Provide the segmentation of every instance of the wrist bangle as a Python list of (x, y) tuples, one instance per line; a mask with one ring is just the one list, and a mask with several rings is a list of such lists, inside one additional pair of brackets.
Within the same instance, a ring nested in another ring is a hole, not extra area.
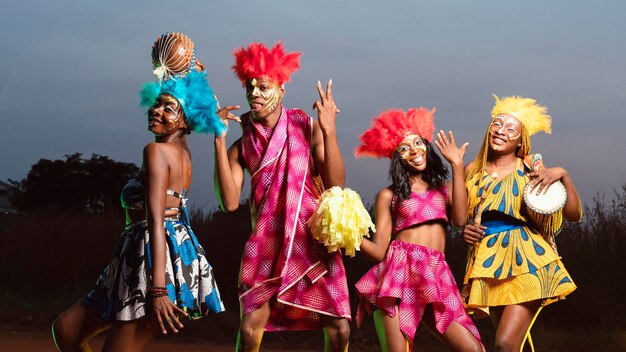
[(459, 239), (463, 239), (462, 233), (463, 234), (464, 227), (457, 226), (453, 226), (453, 231)]
[(161, 291), (157, 292), (151, 291), (150, 293), (150, 297), (153, 298), (163, 297), (168, 296), (167, 292)]

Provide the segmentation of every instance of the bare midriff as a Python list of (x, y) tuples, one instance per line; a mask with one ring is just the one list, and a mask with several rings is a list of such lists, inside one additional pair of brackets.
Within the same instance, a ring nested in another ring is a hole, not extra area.
[(446, 229), (440, 222), (429, 222), (427, 223), (421, 224), (404, 229), (396, 233), (395, 238), (397, 240), (413, 244), (416, 244), (443, 252), (445, 250), (446, 236)]

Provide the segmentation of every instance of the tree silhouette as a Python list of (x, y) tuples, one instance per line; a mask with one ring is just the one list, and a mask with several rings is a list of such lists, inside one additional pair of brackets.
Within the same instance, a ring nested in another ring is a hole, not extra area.
[(22, 211), (30, 212), (46, 208), (55, 208), (59, 210), (66, 210), (93, 213), (105, 212), (114, 209), (121, 209), (119, 198), (120, 191), (127, 181), (138, 174), (139, 169), (135, 164), (114, 161), (108, 157), (95, 154), (89, 159), (83, 159), (81, 153), (75, 153), (70, 155), (65, 155), (63, 160), (55, 160), (41, 159), (32, 166), (26, 178), (21, 181), (8, 180), (12, 187), (12, 194), (11, 199), (15, 207)]

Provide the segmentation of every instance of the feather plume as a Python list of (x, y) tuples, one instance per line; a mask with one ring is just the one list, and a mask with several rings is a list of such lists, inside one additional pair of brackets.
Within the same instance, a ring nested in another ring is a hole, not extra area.
[(265, 77), (279, 84), (285, 83), (289, 81), (292, 74), (299, 69), (300, 56), (300, 52), (285, 53), (282, 42), (279, 41), (275, 46), (269, 49), (262, 43), (251, 43), (247, 49), (242, 47), (234, 52), (235, 60), (235, 64), (231, 67), (244, 86), (247, 79)]
[(432, 139), (434, 128), (434, 114), (437, 109), (428, 110), (422, 107), (410, 109), (405, 113), (402, 109), (391, 109), (384, 112), (374, 119), (371, 127), (367, 130), (359, 137), (361, 142), (356, 148), (354, 153), (356, 157), (373, 157), (380, 158), (382, 157), (391, 158), (399, 143), (407, 136), (412, 134), (416, 134), (428, 140)]
[(491, 112), (492, 118), (494, 118), (501, 114), (509, 114), (519, 119), (527, 130), (529, 135), (533, 135), (538, 132), (544, 132), (547, 134), (551, 134), (551, 118), (547, 113), (547, 108), (538, 104), (536, 100), (529, 98), (525, 98), (518, 96), (511, 96), (500, 99), (494, 94), (495, 104)]
[(206, 78), (206, 72), (200, 72), (193, 70), (183, 77), (176, 77), (160, 82), (151, 82), (144, 85), (140, 93), (140, 105), (148, 108), (152, 106), (158, 97), (162, 94), (166, 93), (171, 95), (177, 99), (183, 108), (190, 129), (195, 132), (202, 133), (211, 133), (219, 135), (226, 131), (226, 127), (217, 113), (217, 103), (214, 93), (209, 84)]

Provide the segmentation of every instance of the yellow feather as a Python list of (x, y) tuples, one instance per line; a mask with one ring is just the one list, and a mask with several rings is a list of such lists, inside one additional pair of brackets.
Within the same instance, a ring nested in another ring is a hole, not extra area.
[(533, 135), (538, 132), (551, 133), (551, 118), (547, 113), (547, 108), (538, 104), (534, 99), (517, 96), (511, 96), (500, 99), (494, 94), (495, 102), (491, 115), (492, 119), (501, 114), (509, 114), (514, 116), (520, 120), (528, 132), (529, 136)]

